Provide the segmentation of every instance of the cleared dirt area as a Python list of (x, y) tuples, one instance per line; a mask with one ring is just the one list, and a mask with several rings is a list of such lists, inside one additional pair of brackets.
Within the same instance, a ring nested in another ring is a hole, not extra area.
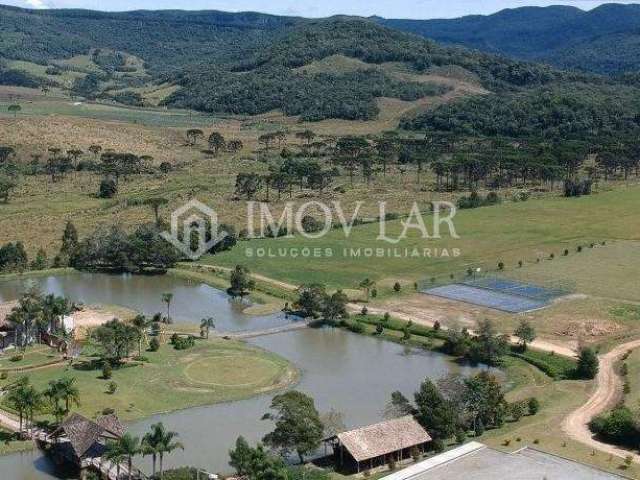
[(562, 425), (563, 431), (573, 439), (594, 448), (619, 457), (625, 457), (631, 455), (635, 462), (640, 462), (640, 455), (634, 452), (601, 442), (595, 439), (588, 426), (591, 419), (615, 406), (622, 396), (622, 380), (616, 371), (615, 365), (626, 352), (640, 347), (640, 339), (617, 346), (607, 353), (599, 356), (599, 370), (596, 380), (596, 388), (586, 403), (566, 417)]

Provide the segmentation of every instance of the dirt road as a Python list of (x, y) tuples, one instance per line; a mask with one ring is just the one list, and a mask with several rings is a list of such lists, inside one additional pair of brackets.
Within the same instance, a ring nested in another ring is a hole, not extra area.
[[(431, 316), (424, 316), (425, 311), (412, 314), (398, 311), (381, 309), (367, 306), (369, 312), (376, 315), (383, 315), (387, 313), (396, 318), (432, 327), (436, 321), (431, 320)], [(549, 352), (568, 357), (576, 357), (577, 355), (575, 350), (567, 346), (563, 346), (540, 339), (535, 340), (528, 345), (534, 349)], [(295, 291), (298, 287), (292, 284), (273, 279), (259, 274), (251, 274), (252, 278), (275, 286), (290, 291)], [(231, 268), (210, 265), (196, 264), (197, 267), (219, 271), (230, 272)], [(350, 303), (346, 306), (351, 313), (359, 313), (362, 309), (362, 304)], [(518, 344), (518, 339), (511, 337), (511, 344)], [(446, 330), (446, 326), (441, 326), (442, 330)], [(193, 267), (195, 264), (186, 264)], [(469, 333), (473, 334), (471, 329)]]
[(596, 389), (586, 403), (566, 417), (562, 425), (563, 431), (571, 438), (595, 449), (624, 458), (629, 455), (633, 457), (635, 462), (640, 462), (640, 455), (624, 449), (598, 441), (594, 438), (588, 427), (588, 423), (596, 416), (612, 408), (622, 396), (622, 380), (616, 371), (615, 366), (626, 352), (640, 347), (640, 339), (617, 346), (606, 354), (599, 356), (599, 372), (596, 378)]

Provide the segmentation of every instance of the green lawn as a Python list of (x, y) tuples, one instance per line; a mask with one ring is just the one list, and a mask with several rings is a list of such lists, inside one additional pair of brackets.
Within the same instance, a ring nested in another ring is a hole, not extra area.
[[(0, 357), (0, 371), (3, 371), (48, 364), (62, 357), (54, 350), (45, 345), (35, 345), (37, 346), (28, 347), (24, 353), (13, 350), (8, 352)], [(22, 356), (22, 360), (16, 360), (16, 356), (20, 355)]]
[[(194, 348), (178, 352), (169, 345), (165, 345), (157, 352), (145, 352), (150, 362), (130, 364), (114, 370), (112, 380), (104, 380), (99, 369), (86, 368), (81, 358), (75, 367), (68, 366), (34, 371), (28, 375), (34, 385), (41, 390), (45, 388), (50, 380), (66, 376), (75, 377), (80, 390), (81, 406), (76, 410), (92, 418), (106, 408), (114, 408), (122, 420), (131, 421), (157, 413), (203, 405), (246, 398), (259, 393), (285, 387), (297, 379), (297, 372), (287, 361), (274, 354), (237, 342), (216, 339), (209, 341), (199, 340)], [(107, 393), (108, 384), (112, 381), (119, 385), (115, 394)], [(14, 375), (0, 384), (16, 379)]]
[[(237, 264), (246, 264), (255, 272), (295, 284), (318, 282), (341, 288), (355, 288), (365, 277), (378, 281), (380, 294), (389, 294), (394, 282), (399, 279), (413, 282), (437, 277), (444, 282), (452, 274), (463, 277), (468, 267), (481, 267), (486, 270), (495, 270), (499, 262), (504, 262), (507, 271), (517, 268), (517, 262), (521, 260), (527, 265), (535, 263), (537, 258), (548, 258), (553, 252), (558, 263), (568, 260), (557, 258), (568, 248), (573, 256), (578, 245), (588, 245), (591, 241), (609, 240), (640, 240), (640, 224), (637, 220), (637, 206), (640, 201), (640, 187), (633, 186), (575, 199), (556, 197), (533, 200), (517, 203), (508, 202), (498, 206), (460, 211), (455, 218), (455, 226), (460, 239), (452, 239), (445, 228), (441, 240), (423, 240), (413, 229), (407, 239), (395, 245), (377, 241), (378, 223), (355, 227), (347, 240), (341, 230), (333, 230), (323, 238), (312, 240), (298, 236), (292, 239), (265, 239), (242, 242), (230, 252), (204, 258), (203, 262), (231, 267)], [(433, 252), (446, 248), (451, 256), (435, 258), (416, 258), (411, 256), (374, 258), (344, 256), (344, 249), (378, 248), (396, 247), (402, 255), (406, 248), (429, 249)], [(299, 248), (331, 249), (333, 256), (309, 257), (280, 256), (279, 249)], [(399, 221), (387, 223), (387, 235), (397, 236), (402, 229)], [(273, 252), (275, 257), (257, 256), (258, 248)], [(461, 255), (453, 257), (453, 248), (459, 249)], [(426, 224), (430, 227), (430, 217), (425, 217)]]

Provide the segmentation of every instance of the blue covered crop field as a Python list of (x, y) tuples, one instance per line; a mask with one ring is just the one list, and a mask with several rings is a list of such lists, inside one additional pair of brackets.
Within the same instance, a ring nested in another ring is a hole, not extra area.
[(520, 313), (540, 309), (549, 305), (552, 300), (569, 292), (556, 288), (547, 288), (540, 286), (526, 283), (522, 283), (511, 280), (498, 278), (483, 278), (477, 280), (473, 280), (441, 286), (424, 290), (423, 293), (490, 308), (511, 313)]

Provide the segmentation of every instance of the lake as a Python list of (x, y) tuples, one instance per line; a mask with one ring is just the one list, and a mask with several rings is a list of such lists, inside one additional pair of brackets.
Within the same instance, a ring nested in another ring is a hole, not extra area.
[[(352, 427), (380, 421), (384, 407), (393, 391), (398, 390), (409, 396), (417, 389), (419, 383), (427, 377), (436, 379), (451, 373), (471, 374), (479, 369), (458, 365), (442, 354), (420, 350), (370, 337), (354, 334), (343, 330), (328, 327), (288, 332), (252, 339), (251, 343), (280, 355), (294, 363), (302, 373), (298, 389), (314, 397), (318, 411), (323, 412), (334, 409), (343, 414), (346, 425)], [(184, 311), (180, 321), (198, 321), (205, 309), (219, 321), (223, 316), (228, 329), (252, 329), (285, 319), (248, 317), (231, 307), (224, 293), (205, 285), (189, 284), (173, 277), (88, 276), (81, 274), (56, 277), (39, 279), (43, 290), (64, 293), (87, 303), (117, 304), (136, 309), (162, 307), (159, 296), (164, 290), (174, 293), (174, 303), (195, 315), (190, 319)], [(265, 395), (241, 401), (196, 408), (155, 416), (131, 425), (129, 430), (140, 436), (154, 423), (161, 421), (170, 429), (178, 432), (186, 448), (165, 458), (165, 466), (193, 465), (215, 472), (228, 470), (228, 452), (240, 434), (254, 443), (270, 430), (272, 423), (259, 420), (268, 409), (272, 395)], [(7, 473), (6, 479), (55, 479), (48, 462), (36, 453), (0, 457), (0, 472)], [(0, 284), (0, 296), (9, 300), (16, 287)], [(137, 464), (146, 469), (150, 467), (150, 459), (138, 459)]]

